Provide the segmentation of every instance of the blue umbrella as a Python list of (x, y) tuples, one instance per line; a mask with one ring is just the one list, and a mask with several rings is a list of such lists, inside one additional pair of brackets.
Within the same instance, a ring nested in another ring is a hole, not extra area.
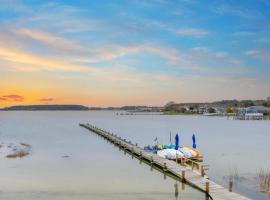
[(195, 134), (192, 135), (192, 140), (193, 142), (192, 147), (196, 149), (196, 143)]
[(175, 150), (178, 150), (179, 146), (179, 136), (180, 135), (176, 134), (175, 139)]

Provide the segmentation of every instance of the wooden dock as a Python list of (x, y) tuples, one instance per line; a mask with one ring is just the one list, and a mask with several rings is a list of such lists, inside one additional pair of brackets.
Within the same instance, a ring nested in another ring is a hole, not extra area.
[(147, 152), (136, 144), (132, 144), (131, 141), (128, 141), (115, 134), (106, 131), (96, 127), (87, 123), (88, 124), (81, 124), (79, 125), (97, 134), (115, 144), (129, 152), (134, 155), (139, 157), (160, 168), (167, 172), (172, 174), (177, 177), (183, 182), (185, 182), (201, 191), (205, 193), (207, 198), (210, 198), (216, 200), (251, 200), (241, 195), (230, 191), (222, 186), (221, 186), (210, 180), (205, 174), (203, 170), (194, 170), (193, 163), (191, 168), (185, 165), (182, 165), (177, 162), (170, 160), (162, 158), (150, 152)]

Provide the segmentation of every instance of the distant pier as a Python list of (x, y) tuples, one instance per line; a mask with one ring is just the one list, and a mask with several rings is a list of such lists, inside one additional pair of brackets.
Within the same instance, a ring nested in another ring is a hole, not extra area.
[[(185, 182), (201, 191), (203, 191), (206, 195), (206, 199), (223, 200), (251, 200), (239, 194), (232, 192), (210, 180), (205, 174), (205, 167), (209, 166), (199, 164), (193, 160), (182, 158), (179, 165), (178, 160), (175, 161), (162, 158), (150, 152), (147, 152), (136, 144), (134, 144), (130, 141), (128, 141), (115, 134), (101, 129), (87, 123), (88, 124), (80, 124), (80, 126), (85, 128), (97, 134), (111, 142), (117, 145), (130, 153), (147, 161), (152, 165), (154, 165), (166, 172), (170, 173), (177, 177), (183, 182)], [(186, 164), (189, 163), (189, 165)]]

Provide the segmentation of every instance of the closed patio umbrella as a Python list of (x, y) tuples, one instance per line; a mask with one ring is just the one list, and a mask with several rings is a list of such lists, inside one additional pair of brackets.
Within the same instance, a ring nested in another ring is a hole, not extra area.
[(196, 149), (196, 141), (195, 134), (193, 134), (192, 137), (192, 143), (193, 141), (192, 147)]
[(175, 150), (178, 150), (179, 146), (179, 136), (180, 135), (176, 134), (175, 139)]

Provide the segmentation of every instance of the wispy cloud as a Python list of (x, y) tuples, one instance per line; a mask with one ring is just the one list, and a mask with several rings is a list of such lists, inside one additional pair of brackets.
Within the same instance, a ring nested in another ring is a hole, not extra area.
[(220, 4), (222, 5), (216, 4), (210, 8), (214, 13), (222, 15), (228, 14), (244, 18), (255, 19), (255, 18), (259, 18), (263, 17), (263, 15), (260, 11), (253, 9), (245, 8), (238, 6), (233, 6), (229, 4)]
[(8, 95), (5, 95), (1, 97), (1, 100), (12, 101), (16, 102), (20, 102), (24, 101), (24, 97), (20, 95), (12, 94)]
[(235, 36), (240, 37), (248, 37), (253, 36), (256, 34), (254, 32), (248, 31), (237, 31), (239, 32), (235, 32), (231, 35)]
[(259, 50), (255, 49), (257, 50), (249, 50), (244, 52), (244, 55), (250, 56), (260, 60), (266, 63), (270, 63), (270, 53), (269, 51), (264, 49), (265, 50)]
[(210, 33), (207, 31), (202, 29), (194, 28), (182, 28), (178, 29), (170, 29), (172, 32), (178, 35), (184, 36), (199, 37), (203, 37), (208, 35)]
[(257, 39), (256, 38), (256, 42), (258, 42), (264, 44), (269, 44), (270, 42), (270, 38), (268, 37), (261, 37)]
[[(58, 3), (54, 2), (49, 2), (41, 4), (35, 4), (31, 5), (23, 4), (19, 2), (15, 1), (9, 2), (5, 6), (6, 8), (13, 9), (15, 8), (18, 13), (22, 16), (16, 20), (12, 22), (15, 26), (36, 27), (46, 30), (50, 29), (56, 32), (66, 33), (70, 33), (87, 32), (95, 30), (99, 27), (101, 22), (97, 19), (84, 17), (86, 10), (77, 6), (72, 6)], [(10, 23), (9, 20), (4, 20), (8, 23)]]
[(54, 98), (48, 97), (44, 98), (39, 99), (39, 101), (44, 102), (50, 102), (54, 100)]
[(33, 39), (42, 43), (48, 45), (52, 48), (64, 51), (71, 51), (76, 52), (80, 51), (85, 48), (85, 47), (69, 39), (64, 38), (48, 32), (42, 31), (35, 29), (30, 29), (22, 28), (24, 29), (19, 29), (13, 30), (13, 33), (19, 36), (20, 36)]

